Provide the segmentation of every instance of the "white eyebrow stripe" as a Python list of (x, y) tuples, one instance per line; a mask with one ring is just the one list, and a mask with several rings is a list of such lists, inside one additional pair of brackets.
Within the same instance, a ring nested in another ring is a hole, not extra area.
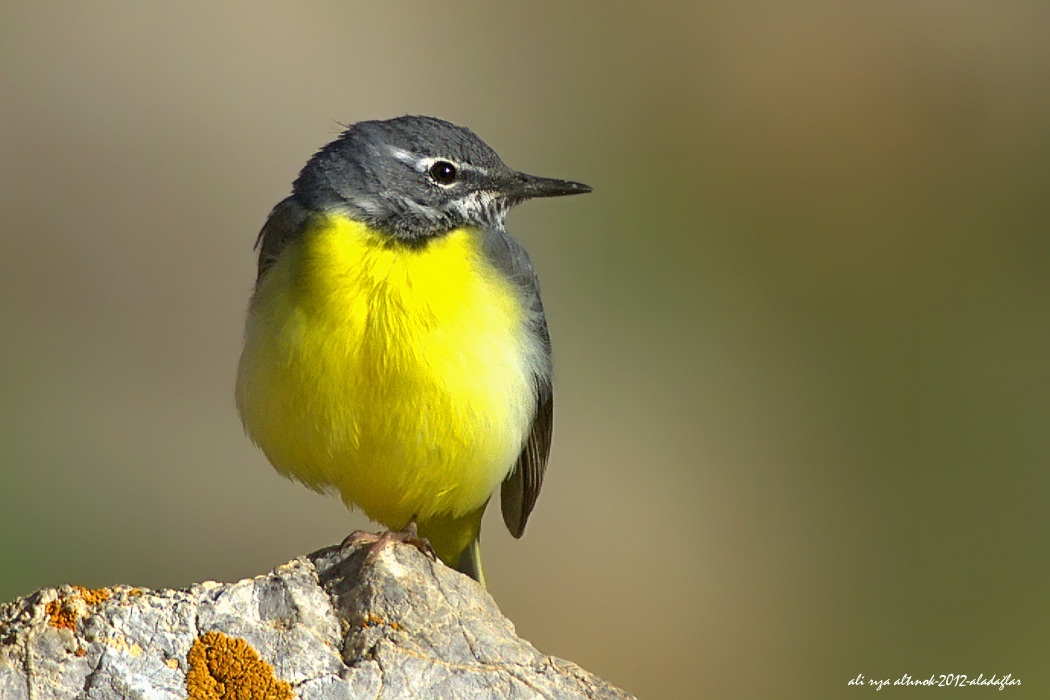
[(389, 144), (387, 148), (390, 154), (397, 160), (413, 168), (418, 172), (425, 172), (435, 163), (441, 161), (447, 161), (453, 163), (456, 167), (462, 171), (476, 172), (482, 175), (487, 175), (491, 172), (486, 168), (467, 163), (460, 162), (448, 157), (442, 157), (420, 156), (404, 149)]
[(458, 168), (463, 171), (474, 172), (484, 175), (488, 175), (490, 173), (489, 169), (468, 163), (457, 163), (453, 161)]
[(418, 170), (423, 170), (419, 167), (421, 160), (419, 157), (410, 152), (395, 146), (389, 145), (387, 147), (389, 153), (397, 160)]

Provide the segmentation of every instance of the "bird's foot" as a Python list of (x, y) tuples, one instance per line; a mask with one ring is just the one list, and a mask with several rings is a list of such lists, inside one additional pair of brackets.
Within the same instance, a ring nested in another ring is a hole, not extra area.
[(399, 543), (411, 545), (430, 558), (436, 561), (436, 553), (428, 540), (418, 534), (416, 522), (412, 518), (402, 531), (391, 531), (387, 530), (377, 533), (360, 530), (353, 531), (341, 542), (341, 548), (349, 546), (358, 547), (362, 545), (369, 545), (365, 560), (366, 564), (372, 564), (385, 547), (393, 543)]

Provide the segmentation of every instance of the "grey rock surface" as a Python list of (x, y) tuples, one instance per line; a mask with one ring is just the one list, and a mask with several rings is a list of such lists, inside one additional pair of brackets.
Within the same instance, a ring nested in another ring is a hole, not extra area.
[(381, 698), (630, 698), (628, 694), (567, 661), (544, 655), (518, 636), (487, 593), (476, 582), (425, 557), (412, 547), (398, 545), (385, 548), (373, 562), (365, 563), (365, 552), (333, 547), (295, 559), (265, 575), (228, 584), (205, 582), (183, 590), (151, 590), (119, 586), (91, 591), (78, 587), (48, 588), (0, 606), (0, 697), (4, 700), (43, 700), (51, 698), (193, 700), (236, 698), (255, 700)]

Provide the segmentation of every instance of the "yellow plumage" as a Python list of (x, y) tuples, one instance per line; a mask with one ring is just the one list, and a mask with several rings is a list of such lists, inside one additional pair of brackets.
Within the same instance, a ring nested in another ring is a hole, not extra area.
[(485, 503), (516, 462), (536, 408), (531, 376), (537, 341), (526, 333), (526, 316), (516, 289), (483, 257), (477, 229), (461, 228), (418, 245), (403, 244), (342, 215), (317, 216), (310, 228), (289, 245), (260, 280), (251, 305), (237, 385), (237, 404), (247, 430), (277, 470), (318, 490), (332, 490), (387, 528), (400, 529), (414, 516), (444, 562), (454, 565), (478, 532)]

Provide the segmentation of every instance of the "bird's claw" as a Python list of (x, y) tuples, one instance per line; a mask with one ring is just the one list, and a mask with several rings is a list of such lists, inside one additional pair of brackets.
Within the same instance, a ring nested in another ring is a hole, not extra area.
[(353, 531), (344, 539), (340, 546), (344, 548), (348, 546), (357, 547), (364, 545), (369, 545), (365, 561), (367, 565), (373, 563), (385, 547), (393, 543), (399, 543), (413, 546), (432, 560), (436, 560), (436, 554), (432, 546), (426, 538), (419, 536), (415, 520), (411, 520), (405, 528), (399, 531), (393, 531), (387, 530), (377, 533), (360, 530)]

